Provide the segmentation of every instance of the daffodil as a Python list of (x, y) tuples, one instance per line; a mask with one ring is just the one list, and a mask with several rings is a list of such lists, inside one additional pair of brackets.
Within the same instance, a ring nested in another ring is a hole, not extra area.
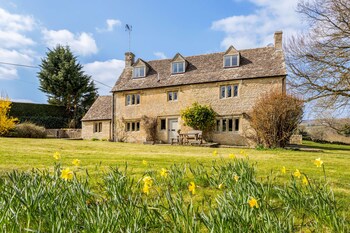
[(142, 164), (146, 166), (148, 165), (148, 162), (145, 160), (144, 161), (143, 159)]
[(71, 169), (67, 168), (62, 170), (61, 171), (61, 178), (67, 181), (68, 180), (74, 179), (73, 178), (73, 172), (69, 170)]
[(240, 176), (236, 175), (235, 174), (234, 179), (237, 183), (239, 179), (239, 177)]
[(149, 176), (145, 176), (143, 179), (144, 184), (151, 185), (153, 184), (153, 179)]
[(73, 165), (75, 166), (79, 166), (81, 161), (78, 159), (74, 159), (72, 162)]
[(286, 167), (284, 165), (281, 169), (281, 173), (284, 174), (286, 174)]
[(249, 156), (248, 155), (244, 150), (241, 150), (240, 153), (242, 155), (245, 157)]
[(163, 168), (162, 168), (160, 172), (161, 177), (167, 178), (168, 174), (168, 170), (167, 170)]
[(53, 156), (55, 160), (59, 160), (61, 157), (60, 153), (59, 152), (55, 152)]
[(149, 195), (150, 191), (150, 187), (152, 187), (146, 184), (144, 184), (143, 188), (142, 192), (143, 190), (143, 194), (144, 193), (147, 195)]
[(222, 189), (224, 186), (223, 182), (222, 184), (221, 182), (218, 187), (220, 189)]
[(234, 159), (235, 159), (236, 156), (232, 153), (230, 155), (229, 153), (229, 158)]
[(314, 163), (317, 167), (321, 167), (323, 163), (323, 162), (320, 158), (316, 158), (318, 159), (315, 159)]
[(218, 154), (217, 150), (214, 150), (213, 152), (213, 156), (217, 156)]
[(306, 186), (309, 185), (309, 182), (307, 178), (305, 177), (307, 176), (303, 176), (302, 182), (304, 186), (305, 184)]
[(301, 176), (301, 174), (299, 170), (297, 168), (294, 173), (293, 172), (294, 177), (300, 178)]
[(259, 208), (258, 201), (253, 197), (251, 197), (248, 202), (249, 206), (252, 208), (257, 207), (255, 208)]
[(195, 193), (196, 187), (194, 182), (190, 182), (189, 186), (188, 187), (189, 192), (193, 193), (191, 194), (194, 195)]

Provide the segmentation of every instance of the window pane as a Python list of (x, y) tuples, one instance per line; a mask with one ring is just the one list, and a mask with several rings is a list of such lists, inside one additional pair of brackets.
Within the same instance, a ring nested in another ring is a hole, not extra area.
[(136, 131), (139, 131), (140, 129), (140, 122), (136, 122)]
[(220, 124), (221, 120), (216, 120), (216, 131), (220, 131)]
[(178, 71), (177, 67), (177, 63), (172, 63), (172, 73), (177, 73)]
[(126, 98), (126, 105), (130, 105), (130, 95), (127, 95)]
[(178, 99), (177, 96), (178, 98), (177, 94), (179, 94), (177, 92), (173, 92), (173, 100), (177, 100)]
[(227, 120), (225, 119), (223, 119), (222, 122), (222, 131), (226, 131), (227, 127), (226, 124)]
[(99, 132), (102, 132), (102, 123), (99, 123)]
[(234, 94), (233, 92), (234, 96), (238, 96), (238, 85), (234, 85)]
[(228, 131), (233, 131), (233, 120), (232, 119), (228, 119)]
[(235, 119), (235, 131), (239, 131), (239, 119)]
[(133, 106), (135, 103), (135, 95), (133, 95), (135, 94), (131, 95), (131, 100), (132, 98), (131, 103)]
[(140, 104), (140, 94), (136, 94), (136, 104)]
[(160, 129), (162, 130), (166, 130), (166, 120), (165, 119), (161, 119), (161, 124)]
[(130, 131), (130, 123), (127, 123), (127, 131)]
[(232, 86), (230, 85), (228, 86), (227, 87), (227, 97), (232, 97)]
[(172, 92), (168, 92), (168, 101), (172, 101), (173, 99)]
[(182, 62), (180, 63), (178, 63), (178, 72), (180, 73), (184, 72), (184, 63)]
[(232, 66), (238, 66), (238, 57), (239, 56), (236, 55), (232, 56)]
[(141, 67), (140, 69), (139, 67), (140, 71), (139, 73), (140, 73), (139, 77), (144, 77), (145, 75), (145, 67)]
[(97, 123), (94, 123), (93, 130), (93, 132), (96, 132), (97, 130)]
[(226, 67), (230, 67), (231, 65), (231, 59), (230, 58), (232, 57), (228, 56), (225, 56), (224, 59), (224, 66)]
[(131, 125), (131, 131), (135, 131), (135, 122), (132, 122)]
[(225, 91), (226, 87), (224, 86), (221, 87), (220, 98), (225, 98)]

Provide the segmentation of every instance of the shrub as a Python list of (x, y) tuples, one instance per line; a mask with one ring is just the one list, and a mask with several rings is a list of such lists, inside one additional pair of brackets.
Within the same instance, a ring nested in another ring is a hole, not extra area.
[(0, 97), (0, 136), (7, 134), (8, 132), (14, 128), (16, 123), (17, 119), (9, 116), (9, 112), (11, 108), (11, 101), (7, 98)]
[(201, 105), (196, 102), (192, 106), (185, 109), (181, 111), (181, 117), (184, 121), (185, 125), (187, 125), (195, 129), (195, 130), (199, 130), (203, 131), (203, 135), (204, 135), (214, 129), (217, 114), (216, 113), (210, 106), (206, 105)]
[(143, 127), (146, 132), (146, 140), (149, 141), (153, 141), (153, 145), (156, 142), (157, 138), (157, 118), (150, 117), (143, 115), (145, 116), (142, 116), (141, 120)]
[(25, 122), (17, 125), (16, 126), (13, 131), (10, 132), (8, 136), (14, 137), (27, 138), (46, 138), (47, 135), (44, 127), (40, 126), (34, 124), (29, 122)]
[(290, 137), (294, 133), (302, 119), (303, 113), (303, 101), (291, 95), (277, 92), (272, 92), (272, 93), (262, 98), (255, 104), (251, 113), (249, 114), (251, 127), (255, 130), (256, 134), (255, 140), (257, 144), (261, 144), (268, 148), (285, 147), (289, 141)]

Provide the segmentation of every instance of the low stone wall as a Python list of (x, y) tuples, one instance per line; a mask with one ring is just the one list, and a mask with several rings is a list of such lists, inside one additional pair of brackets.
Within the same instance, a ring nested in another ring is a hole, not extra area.
[(81, 139), (82, 135), (81, 129), (46, 129), (47, 137), (50, 138), (66, 138), (77, 139)]
[(301, 145), (302, 143), (302, 135), (292, 135), (289, 142), (291, 144)]

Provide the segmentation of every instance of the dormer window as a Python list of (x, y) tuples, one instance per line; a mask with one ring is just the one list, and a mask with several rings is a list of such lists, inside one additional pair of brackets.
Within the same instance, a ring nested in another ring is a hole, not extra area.
[(173, 62), (172, 65), (172, 72), (173, 74), (180, 73), (184, 73), (185, 63), (186, 62)]
[(136, 78), (145, 77), (145, 68), (144, 66), (142, 67), (134, 67), (133, 73), (133, 77)]
[(239, 66), (239, 56), (238, 54), (236, 55), (228, 55), (224, 56), (224, 67), (232, 67)]

